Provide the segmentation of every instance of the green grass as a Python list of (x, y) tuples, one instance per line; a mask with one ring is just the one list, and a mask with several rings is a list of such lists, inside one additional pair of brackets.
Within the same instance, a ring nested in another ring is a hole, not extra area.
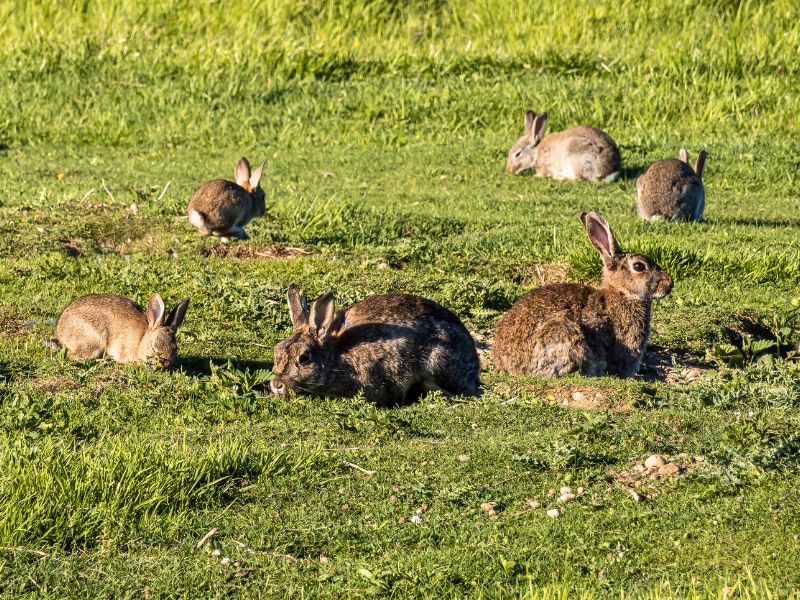
[[(790, 351), (800, 340), (800, 249), (798, 205), (800, 7), (794, 2), (580, 2), (421, 1), (204, 3), (104, 0), (0, 4), (0, 329), (0, 596), (529, 597), (786, 597), (798, 593), (800, 555), (800, 366)], [(360, 399), (272, 398), (266, 391), (274, 345), (291, 330), (284, 291), (292, 280), (312, 294), (331, 290), (342, 305), (375, 293), (402, 291), (429, 296), (457, 312), (472, 331), (485, 336), (516, 298), (546, 276), (592, 281), (601, 267), (576, 218), (590, 208), (605, 214), (624, 246), (651, 254), (677, 280), (673, 294), (656, 305), (651, 342), (676, 358), (678, 378), (667, 381), (648, 363), (643, 381), (517, 378), (484, 369), (485, 394), (479, 399), (447, 399), (434, 394), (403, 410), (379, 410)], [(46, 347), (61, 309), (78, 294), (116, 292), (143, 303), (156, 290), (171, 304), (190, 296), (176, 372), (72, 360)], [(505, 157), (528, 107), (549, 112), (552, 131), (580, 123), (603, 127), (621, 146), (626, 175), (616, 184), (564, 183), (505, 174)], [(228, 175), (240, 155), (267, 162), (265, 181), (270, 214), (247, 227), (252, 239), (221, 255), (216, 241), (197, 236), (184, 215), (191, 192), (205, 179)], [(635, 177), (654, 160), (707, 148), (705, 223), (646, 225), (635, 213)], [(640, 503), (617, 478), (655, 451), (691, 468), (678, 479), (640, 485)], [(587, 489), (558, 519), (544, 513), (559, 504), (548, 491), (565, 485)], [(292, 258), (247, 258), (275, 244), (304, 249)], [(593, 410), (563, 407), (575, 391), (600, 400)], [(707, 369), (694, 381), (680, 376), (681, 366), (697, 362)], [(490, 500), (501, 506), (493, 517), (479, 507)], [(219, 529), (200, 550), (194, 546), (211, 528)]]

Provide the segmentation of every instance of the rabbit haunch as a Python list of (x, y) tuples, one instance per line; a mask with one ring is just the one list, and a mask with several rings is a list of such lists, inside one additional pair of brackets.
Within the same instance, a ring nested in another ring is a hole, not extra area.
[(582, 179), (612, 182), (618, 178), (622, 168), (619, 150), (613, 139), (606, 133), (596, 128), (587, 126), (578, 126), (545, 136), (547, 125), (547, 113), (536, 114), (532, 111), (527, 111), (525, 118), (525, 131), (508, 152), (507, 170), (513, 174), (520, 174), (532, 170), (537, 177), (551, 177), (558, 180), (578, 180)]
[(176, 332), (184, 319), (189, 300), (184, 300), (165, 318), (165, 306), (160, 294), (153, 294), (150, 299), (146, 311), (137, 304), (126, 298), (111, 294), (93, 294), (78, 298), (67, 306), (58, 320), (56, 332), (59, 343), (68, 350), (71, 357), (80, 358), (99, 358), (107, 356), (120, 363), (146, 361), (168, 367), (172, 365), (177, 353)]
[(352, 396), (362, 391), (367, 399), (385, 407), (412, 402), (427, 391), (439, 390), (449, 394), (474, 395), (479, 393), (479, 360), (473, 339), (456, 315), (433, 301), (413, 295), (399, 294), (377, 295), (337, 311), (332, 294), (323, 294), (310, 307), (295, 286), (290, 285), (287, 296), (293, 328), (292, 334), (275, 347), (274, 374), (270, 387), (274, 394), (285, 394), (290, 390), (322, 396)]
[(600, 287), (571, 283), (547, 285), (535, 289), (518, 300), (498, 322), (492, 351), (495, 366), (512, 374), (536, 374), (556, 377), (575, 371), (588, 376), (615, 375), (628, 378), (638, 371), (649, 337), (653, 300), (665, 297), (672, 290), (673, 280), (651, 258), (637, 253), (624, 253), (619, 247), (607, 222), (597, 213), (583, 213), (581, 217), (590, 240), (600, 254), (603, 262), (603, 272)]
[(235, 183), (220, 179), (208, 181), (194, 192), (187, 208), (190, 223), (203, 235), (214, 235), (224, 242), (230, 237), (250, 239), (244, 228), (253, 218), (264, 216), (265, 210), (265, 194), (260, 184), (264, 163), (251, 172), (250, 164), (246, 158), (241, 157), (234, 170)]

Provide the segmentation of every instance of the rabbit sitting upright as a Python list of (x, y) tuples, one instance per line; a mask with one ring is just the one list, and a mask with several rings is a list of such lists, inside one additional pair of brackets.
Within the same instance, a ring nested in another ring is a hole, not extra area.
[(189, 300), (185, 299), (164, 319), (165, 309), (164, 302), (159, 294), (152, 294), (146, 312), (137, 304), (121, 296), (110, 294), (90, 294), (76, 299), (67, 306), (57, 322), (56, 331), (59, 344), (67, 349), (72, 358), (100, 358), (107, 355), (117, 362), (123, 363), (143, 361), (169, 368), (173, 364), (177, 354), (176, 331), (184, 319)]
[(578, 126), (544, 136), (547, 125), (547, 113), (536, 114), (529, 110), (525, 116), (525, 132), (510, 149), (507, 161), (507, 170), (513, 174), (519, 174), (532, 170), (537, 177), (551, 177), (558, 180), (597, 180), (607, 182), (614, 182), (619, 178), (622, 167), (619, 149), (613, 139), (600, 129), (587, 126)]
[(187, 208), (190, 223), (203, 235), (212, 235), (220, 238), (221, 242), (226, 243), (230, 236), (245, 240), (250, 238), (243, 228), (255, 217), (262, 217), (265, 213), (265, 192), (260, 186), (260, 182), (265, 161), (251, 173), (250, 164), (245, 157), (240, 157), (234, 171), (235, 183), (220, 178), (206, 182), (194, 192)]
[(479, 360), (473, 339), (458, 317), (437, 303), (418, 296), (403, 294), (375, 295), (337, 311), (332, 293), (323, 294), (310, 306), (293, 283), (288, 289), (288, 303), (293, 329), (291, 335), (274, 348), (274, 376), (269, 385), (273, 393), (283, 396), (290, 390), (314, 395), (348, 397), (362, 391), (367, 399), (383, 407), (411, 403), (426, 392), (436, 390), (455, 395), (479, 395)]
[(598, 287), (571, 283), (553, 284), (536, 288), (518, 300), (498, 322), (492, 350), (495, 367), (515, 375), (534, 374), (558, 376), (574, 372), (589, 376), (616, 375), (620, 377), (630, 377), (637, 373), (646, 348), (649, 335), (653, 300), (668, 296), (673, 286), (673, 279), (647, 256), (636, 253), (624, 253), (617, 243), (607, 222), (597, 213), (582, 213), (581, 219), (591, 242), (600, 253), (603, 263), (602, 279)]

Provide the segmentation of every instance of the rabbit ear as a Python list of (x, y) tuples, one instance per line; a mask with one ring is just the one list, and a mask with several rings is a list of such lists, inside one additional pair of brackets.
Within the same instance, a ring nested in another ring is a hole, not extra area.
[(166, 320), (167, 326), (174, 331), (181, 325), (185, 317), (189, 302), (188, 298), (180, 303), (171, 311)]
[(234, 170), (234, 179), (238, 185), (243, 186), (249, 183), (250, 175), (251, 177), (250, 163), (245, 157), (241, 157), (238, 162)]
[(531, 135), (533, 130), (534, 121), (536, 116), (534, 111), (528, 110), (525, 115), (524, 125), (525, 129), (525, 135)]
[(251, 190), (255, 190), (259, 185), (262, 174), (266, 161), (265, 159), (260, 166), (255, 169), (252, 173), (249, 178), (249, 184)]
[(335, 315), (335, 301), (332, 293), (325, 293), (315, 300), (310, 310), (309, 319), (309, 324), (311, 328), (317, 332), (317, 336), (320, 341), (324, 341), (328, 337)]
[(544, 136), (546, 130), (548, 117), (546, 112), (544, 112), (535, 117), (533, 127), (533, 131), (532, 135), (533, 137), (534, 143), (538, 143)]
[(163, 325), (165, 306), (162, 298), (158, 293), (154, 293), (150, 299), (146, 311), (146, 316), (149, 328), (154, 329)]
[(287, 297), (289, 310), (293, 328), (297, 328), (308, 323), (309, 316), (309, 312), (306, 299), (301, 293), (298, 287), (293, 282), (288, 286)]
[(706, 156), (706, 150), (701, 150), (698, 155), (697, 161), (696, 161), (694, 169), (698, 177), (702, 178), (702, 173), (703, 173)]
[(593, 212), (581, 214), (581, 218), (589, 238), (594, 247), (598, 250), (605, 265), (609, 266), (614, 256), (622, 253), (621, 249), (617, 243), (607, 222), (602, 216)]
[(687, 151), (683, 148), (681, 148), (678, 153), (678, 157), (680, 161), (686, 164), (688, 164), (688, 158)]

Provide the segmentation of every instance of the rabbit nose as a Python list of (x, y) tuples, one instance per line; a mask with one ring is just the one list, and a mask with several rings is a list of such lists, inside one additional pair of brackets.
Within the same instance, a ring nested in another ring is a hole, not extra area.
[(286, 389), (284, 383), (280, 381), (273, 379), (270, 383), (270, 388), (273, 394), (280, 395), (285, 394)]

